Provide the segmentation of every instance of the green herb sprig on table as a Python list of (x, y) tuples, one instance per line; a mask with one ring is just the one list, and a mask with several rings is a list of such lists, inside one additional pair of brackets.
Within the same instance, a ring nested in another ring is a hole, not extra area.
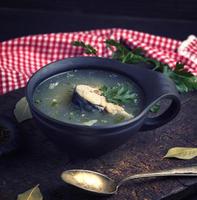
[[(121, 61), (122, 63), (133, 64), (141, 63), (142, 62), (153, 65), (152, 70), (160, 72), (167, 76), (173, 80), (177, 88), (180, 93), (192, 91), (197, 89), (197, 76), (195, 76), (186, 70), (184, 68), (184, 64), (180, 63), (177, 63), (174, 70), (173, 70), (166, 64), (160, 62), (154, 59), (145, 57), (143, 52), (141, 48), (131, 49), (125, 45), (123, 41), (119, 42), (116, 41), (112, 39), (109, 39), (105, 41), (107, 48), (110, 48), (115, 47), (116, 49), (112, 56), (112, 59), (115, 59)], [(89, 45), (87, 45), (83, 42), (79, 41), (75, 41), (71, 43), (75, 46), (80, 46), (84, 48), (85, 52), (85, 53), (92, 54), (96, 55), (97, 52), (96, 49)]]
[(184, 65), (180, 63), (177, 63), (174, 70), (171, 70), (168, 66), (164, 65), (164, 66), (158, 68), (158, 71), (161, 71), (165, 75), (169, 77), (173, 80), (176, 85), (177, 88), (180, 93), (192, 91), (197, 89), (197, 76), (195, 76), (189, 72), (184, 69)]
[(112, 86), (114, 87), (103, 86), (99, 89), (102, 91), (102, 95), (106, 97), (107, 101), (112, 103), (121, 105), (126, 103), (133, 102), (131, 101), (135, 102), (137, 95), (136, 97), (136, 93), (132, 93), (128, 87), (124, 85), (120, 84), (121, 85)]

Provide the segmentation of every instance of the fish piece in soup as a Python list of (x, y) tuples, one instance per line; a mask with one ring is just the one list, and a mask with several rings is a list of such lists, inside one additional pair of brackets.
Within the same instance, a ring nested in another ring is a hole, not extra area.
[(74, 103), (80, 106), (80, 108), (82, 108), (86, 110), (91, 111), (95, 109), (97, 109), (100, 111), (105, 111), (113, 115), (119, 115), (123, 116), (127, 119), (129, 118), (133, 118), (133, 115), (126, 112), (123, 107), (120, 106), (113, 103), (108, 102), (106, 99), (106, 97), (102, 95), (102, 93), (99, 88), (88, 86), (90, 85), (77, 85), (75, 88), (73, 95), (73, 103)]
[(100, 91), (96, 88), (91, 87), (87, 85), (77, 85), (74, 90), (72, 98), (72, 102), (77, 105), (82, 109), (84, 109), (88, 111), (92, 111), (96, 110), (103, 111), (104, 109), (105, 108), (101, 106), (100, 107), (101, 103), (100, 101), (104, 100), (100, 95)]

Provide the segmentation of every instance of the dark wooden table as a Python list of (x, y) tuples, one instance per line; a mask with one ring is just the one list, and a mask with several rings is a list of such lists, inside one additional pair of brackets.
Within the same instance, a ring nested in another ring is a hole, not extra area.
[[(38, 130), (34, 120), (27, 121), (21, 124), (21, 133), (24, 139), (24, 146), (20, 151), (13, 155), (6, 157), (0, 159), (0, 200), (11, 200), (16, 198), (17, 194), (23, 192), (39, 183), (45, 200), (61, 200), (66, 199), (70, 200), (107, 199), (120, 200), (118, 199), (147, 200), (177, 200), (185, 197), (189, 200), (188, 195), (195, 192), (197, 188), (197, 178), (159, 178), (133, 182), (121, 187), (119, 193), (110, 197), (95, 197), (91, 196), (71, 190), (60, 180), (60, 175), (63, 170), (75, 168), (80, 168), (94, 170), (104, 173), (117, 180), (132, 174), (146, 172), (151, 172), (156, 170), (167, 169), (175, 167), (189, 166), (192, 164), (197, 164), (197, 159), (187, 161), (171, 159), (162, 159), (168, 149), (175, 146), (197, 147), (197, 136), (196, 134), (197, 126), (196, 122), (197, 118), (197, 111), (196, 107), (197, 101), (197, 93), (195, 92), (182, 96), (182, 109), (178, 116), (168, 124), (158, 129), (147, 132), (141, 132), (134, 134), (128, 142), (112, 152), (95, 159), (89, 159), (83, 160), (70, 158), (67, 154), (61, 152), (45, 137), (43, 133)], [(24, 94), (24, 89), (17, 90), (0, 97), (0, 113), (8, 116), (12, 115), (13, 109), (15, 104)]]

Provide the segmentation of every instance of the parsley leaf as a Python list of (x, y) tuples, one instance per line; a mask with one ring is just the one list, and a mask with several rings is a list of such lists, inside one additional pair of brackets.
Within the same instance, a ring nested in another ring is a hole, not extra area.
[(138, 48), (134, 50), (137, 52), (135, 53), (131, 52), (128, 47), (123, 44), (112, 39), (108, 39), (110, 40), (106, 40), (105, 42), (108, 48), (111, 48), (111, 46), (116, 47), (116, 51), (112, 56), (113, 59), (116, 59), (122, 62), (122, 63), (133, 64), (138, 63), (143, 61), (144, 62), (145, 62), (145, 58), (144, 57), (140, 55), (141, 51), (142, 50)]
[(106, 97), (107, 101), (112, 103), (121, 105), (127, 103), (131, 102), (135, 102), (136, 98), (137, 98), (136, 93), (132, 93), (130, 89), (126, 86), (122, 84), (118, 84), (118, 85), (111, 87), (105, 86), (105, 85), (100, 88), (102, 95)]
[(171, 79), (175, 82), (177, 88), (181, 93), (186, 92), (192, 91), (197, 89), (197, 76), (194, 76), (189, 72), (184, 69), (184, 65), (179, 63), (178, 62), (174, 70), (173, 71), (169, 69), (167, 73)]
[(90, 45), (88, 44), (83, 43), (85, 42), (79, 41), (74, 41), (71, 43), (73, 46), (82, 47), (83, 48), (85, 53), (88, 54), (92, 54), (96, 55), (97, 51), (97, 50)]
[(152, 70), (160, 72), (167, 76), (173, 80), (177, 88), (180, 93), (192, 91), (197, 89), (197, 76), (195, 76), (189, 72), (184, 69), (184, 64), (180, 63), (177, 63), (175, 68), (174, 70), (170, 68), (167, 64), (162, 63), (154, 59), (145, 57), (143, 54), (142, 49), (139, 48), (131, 50), (123, 43), (125, 42), (118, 42), (111, 39), (112, 40), (106, 40), (107, 47), (111, 46), (116, 47), (116, 50), (114, 54), (113, 53), (113, 58), (119, 60), (124, 63), (131, 64), (133, 64), (143, 62), (150, 64), (150, 63), (154, 65), (153, 66)]

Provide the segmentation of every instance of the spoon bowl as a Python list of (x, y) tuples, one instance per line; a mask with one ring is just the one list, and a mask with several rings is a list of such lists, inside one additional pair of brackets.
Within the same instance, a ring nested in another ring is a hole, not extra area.
[(115, 193), (117, 189), (117, 183), (113, 180), (107, 176), (103, 174), (94, 171), (86, 170), (75, 169), (71, 170), (68, 170), (63, 172), (61, 175), (62, 180), (68, 184), (78, 188), (84, 190), (94, 193), (105, 194), (110, 194), (108, 195)]
[(105, 195), (111, 195), (117, 192), (120, 186), (126, 182), (130, 180), (138, 179), (142, 178), (159, 177), (180, 176), (193, 176), (197, 177), (197, 166), (193, 166), (191, 167), (187, 167), (168, 170), (158, 171), (159, 172), (150, 173), (136, 174), (125, 178), (119, 182), (117, 183), (112, 179), (105, 175), (97, 172), (88, 170), (76, 169), (64, 171), (61, 175), (62, 180), (68, 184), (80, 189), (93, 193)]

